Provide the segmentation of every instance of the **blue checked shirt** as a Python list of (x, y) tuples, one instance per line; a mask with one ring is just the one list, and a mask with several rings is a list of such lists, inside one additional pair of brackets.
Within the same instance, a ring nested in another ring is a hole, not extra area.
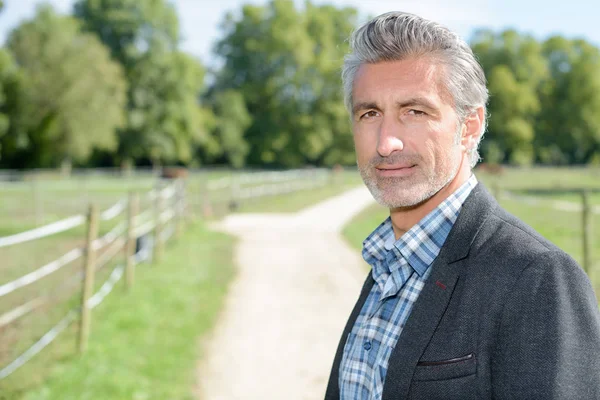
[(363, 258), (372, 268), (372, 274), (375, 282), (347, 339), (339, 372), (339, 387), (342, 400), (381, 400), (390, 354), (394, 348), (413, 307), (431, 271), (430, 266), (437, 256), (457, 218), (463, 203), (478, 182), (473, 174), (469, 180), (396, 241), (390, 218), (386, 219), (363, 243)]

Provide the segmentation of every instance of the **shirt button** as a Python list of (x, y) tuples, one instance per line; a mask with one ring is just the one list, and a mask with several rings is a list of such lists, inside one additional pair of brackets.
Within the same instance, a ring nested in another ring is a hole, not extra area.
[(367, 341), (367, 342), (364, 343), (363, 348), (368, 351), (371, 349), (371, 343)]

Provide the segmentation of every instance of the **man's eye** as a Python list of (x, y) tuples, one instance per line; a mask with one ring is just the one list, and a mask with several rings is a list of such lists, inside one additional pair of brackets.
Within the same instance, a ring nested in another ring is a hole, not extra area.
[(412, 109), (407, 112), (411, 115), (420, 116), (426, 115), (426, 113), (420, 110)]
[(375, 111), (369, 111), (365, 113), (360, 117), (363, 118), (372, 118), (377, 116), (379, 114)]

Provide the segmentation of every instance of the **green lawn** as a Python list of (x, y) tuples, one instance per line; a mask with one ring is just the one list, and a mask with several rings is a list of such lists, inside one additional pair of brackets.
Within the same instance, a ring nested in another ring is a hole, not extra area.
[(196, 362), (201, 355), (198, 338), (207, 332), (213, 326), (234, 272), (232, 257), (235, 241), (226, 235), (209, 231), (203, 224), (197, 223), (189, 228), (181, 240), (168, 246), (162, 261), (157, 265), (142, 264), (137, 268), (135, 285), (131, 293), (124, 293), (124, 284), (121, 280), (105, 301), (94, 310), (88, 352), (82, 356), (75, 354), (77, 324), (73, 324), (62, 336), (25, 366), (0, 382), (0, 399), (54, 400), (129, 399), (191, 399)]

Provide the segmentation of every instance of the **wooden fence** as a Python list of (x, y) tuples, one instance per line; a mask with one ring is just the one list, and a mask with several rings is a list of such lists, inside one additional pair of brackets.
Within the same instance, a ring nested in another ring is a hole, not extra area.
[[(78, 320), (77, 344), (79, 352), (85, 352), (92, 324), (92, 310), (99, 305), (125, 275), (125, 289), (131, 288), (134, 283), (136, 266), (142, 262), (160, 260), (166, 242), (182, 233), (185, 220), (191, 216), (203, 214), (216, 208), (228, 212), (235, 204), (255, 198), (291, 192), (326, 185), (331, 177), (329, 171), (313, 169), (281, 172), (239, 173), (211, 180), (205, 184), (195, 187), (194, 193), (190, 193), (189, 185), (191, 180), (160, 181), (154, 189), (142, 194), (131, 192), (128, 197), (118, 201), (103, 211), (99, 211), (97, 205), (90, 204), (86, 215), (74, 215), (34, 229), (0, 238), (0, 249), (61, 235), (81, 232), (84, 245), (72, 248), (59, 257), (24, 275), (0, 285), (0, 305), (8, 295), (22, 291), (38, 282), (52, 278), (60, 270), (78, 261), (82, 267), (72, 275), (47, 284), (54, 287), (52, 293), (69, 291), (67, 298), (72, 298), (78, 287), (81, 291), (80, 301), (32, 345), (4, 366), (0, 365), (0, 380), (10, 375), (50, 344), (67, 328)], [(18, 341), (18, 329), (15, 325), (20, 319), (39, 311), (44, 307), (53, 307), (57, 302), (54, 295), (31, 290), (18, 299), (19, 304), (8, 310), (0, 310), (0, 334), (11, 328), (17, 332), (16, 336)], [(108, 266), (112, 266), (112, 272), (95, 293), (95, 279), (98, 273)], [(100, 223), (110, 225), (107, 232), (101, 235), (99, 228)]]
[[(9, 236), (0, 238), (0, 248), (17, 245), (64, 233), (85, 225), (85, 245), (81, 248), (74, 248), (58, 258), (40, 267), (29, 273), (0, 286), (0, 299), (10, 294), (48, 277), (62, 268), (82, 258), (84, 269), (60, 284), (82, 282), (83, 289), (81, 299), (78, 306), (69, 310), (63, 318), (30, 347), (7, 365), (0, 369), (0, 379), (4, 378), (19, 368), (48, 345), (75, 320), (79, 319), (78, 348), (80, 352), (86, 352), (92, 317), (92, 310), (104, 300), (125, 273), (127, 288), (133, 286), (135, 265), (149, 258), (147, 249), (136, 250), (136, 239), (149, 235), (154, 240), (154, 257), (159, 259), (164, 245), (174, 234), (182, 230), (184, 221), (185, 199), (183, 181), (175, 181), (162, 188), (158, 188), (143, 195), (146, 199), (154, 202), (155, 206), (147, 209), (138, 209), (139, 195), (132, 193), (127, 200), (121, 200), (103, 212), (99, 212), (94, 204), (90, 205), (87, 215), (76, 215), (35, 229)], [(0, 315), (0, 328), (4, 328), (53, 301), (51, 296), (43, 295), (31, 299)], [(119, 260), (108, 278), (97, 292), (93, 293), (96, 272)], [(98, 238), (99, 221), (113, 222), (112, 230)]]
[(189, 199), (190, 204), (194, 210), (199, 210), (204, 217), (223, 215), (238, 208), (244, 203), (252, 202), (256, 199), (290, 193), (302, 190), (308, 190), (313, 189), (331, 184), (335, 174), (331, 170), (313, 168), (281, 171), (247, 172), (229, 174), (219, 178), (203, 181), (200, 188)]

